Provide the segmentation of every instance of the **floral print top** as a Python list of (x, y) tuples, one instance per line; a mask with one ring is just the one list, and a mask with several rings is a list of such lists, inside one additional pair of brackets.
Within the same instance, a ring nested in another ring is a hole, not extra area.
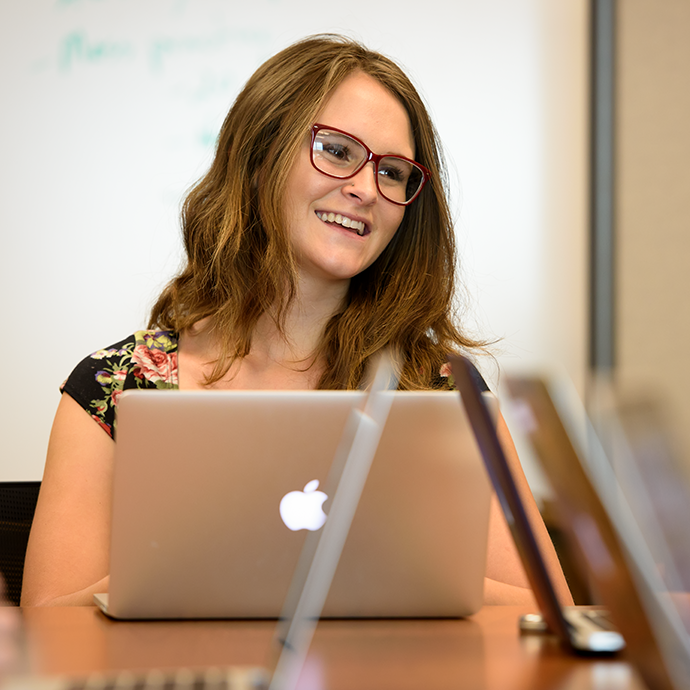
[(115, 439), (116, 423), (115, 411), (120, 395), (126, 389), (178, 389), (178, 374), (177, 357), (178, 335), (170, 331), (143, 330), (137, 332), (120, 342), (93, 353), (80, 362), (60, 388), (61, 392), (66, 392), (86, 410), (111, 438)]

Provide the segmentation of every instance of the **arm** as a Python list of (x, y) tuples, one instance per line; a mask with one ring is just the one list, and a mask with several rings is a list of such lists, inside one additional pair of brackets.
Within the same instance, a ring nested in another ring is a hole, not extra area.
[[(485, 605), (534, 603), (532, 592), (504, 515), (495, 494), (492, 499), (489, 524), (489, 535), (485, 589)], [(531, 492), (523, 471), (513, 441), (503, 418), (500, 414), (497, 424), (498, 436), (505, 453), (538, 545), (561, 605), (572, 605), (573, 601), (554, 548)]]
[(51, 433), (44, 475), (27, 549), (21, 605), (92, 605), (94, 593), (107, 591), (109, 566), (110, 512), (114, 442), (76, 401), (65, 392), (60, 401)]
[(0, 573), (0, 685), (7, 674), (17, 671), (20, 657), (19, 635), (21, 622), (18, 610), (5, 596), (5, 583)]

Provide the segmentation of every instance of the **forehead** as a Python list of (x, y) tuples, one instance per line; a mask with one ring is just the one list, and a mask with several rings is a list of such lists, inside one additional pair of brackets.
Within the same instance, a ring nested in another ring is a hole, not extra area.
[(360, 139), (376, 153), (389, 153), (414, 158), (415, 148), (409, 118), (403, 104), (377, 80), (363, 72), (355, 72), (347, 77), (332, 93), (317, 116), (317, 121), (349, 132)]

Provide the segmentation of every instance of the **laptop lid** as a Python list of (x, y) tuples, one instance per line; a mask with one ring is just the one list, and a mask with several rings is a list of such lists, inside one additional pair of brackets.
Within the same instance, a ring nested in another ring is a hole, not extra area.
[(623, 540), (638, 590), (668, 674), (676, 688), (690, 688), (690, 589), (688, 583), (688, 558), (690, 550), (687, 534), (688, 516), (690, 512), (690, 486), (686, 468), (674, 452), (661, 401), (627, 397), (624, 402), (618, 399), (604, 422), (612, 432), (612, 453), (606, 448), (622, 499), (618, 503), (620, 515), (614, 517), (614, 523)]
[[(556, 498), (556, 506), (561, 517), (560, 525), (598, 595), (626, 640), (630, 659), (650, 687), (669, 690), (688, 686), (688, 652), (678, 648), (678, 640), (663, 642), (658, 633), (659, 625), (668, 629), (668, 612), (664, 612), (663, 589), (657, 578), (656, 566), (641, 542), (635, 526), (636, 521), (619, 482), (578, 398), (564, 383), (547, 382), (540, 376), (507, 376), (508, 390), (519, 408), (516, 417), (521, 419)], [(674, 683), (663, 649), (670, 645), (675, 658), (685, 657), (684, 683)]]
[(572, 608), (564, 609), (560, 606), (552, 582), (538, 546), (508, 462), (497, 434), (488, 398), (479, 387), (475, 367), (467, 358), (458, 355), (450, 357), (454, 376), (489, 474), (523, 564), (527, 576), (543, 617), (549, 629), (559, 637), (564, 646), (572, 651), (609, 653), (621, 649), (624, 645), (621, 636), (616, 632), (601, 626), (594, 612)]
[(488, 472), (510, 529), (538, 605), (550, 629), (569, 644), (568, 625), (564, 618), (544, 562), (538, 547), (506, 458), (496, 432), (491, 413), (477, 382), (473, 364), (466, 358), (459, 356), (450, 356), (454, 377), (469, 417)]
[[(305, 529), (289, 530), (278, 507), (285, 496), (297, 491), (297, 501), (309, 503), (322, 488), (351, 409), (363, 406), (367, 394), (358, 392), (316, 391), (168, 392), (144, 391), (123, 394), (119, 408), (114, 484), (109, 615), (123, 618), (278, 617), (305, 538)], [(470, 428), (456, 395), (446, 392), (392, 393), (391, 411), (324, 608), (324, 615), (342, 617), (459, 616), (472, 614), (482, 603), (490, 489)], [(322, 506), (327, 513), (330, 503), (327, 498)]]

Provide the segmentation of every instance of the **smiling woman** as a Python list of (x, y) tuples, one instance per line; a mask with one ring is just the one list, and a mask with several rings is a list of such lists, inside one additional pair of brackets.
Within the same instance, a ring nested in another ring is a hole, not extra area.
[[(46, 467), (27, 555), (23, 599), (24, 604), (90, 604), (93, 593), (108, 591), (110, 504), (117, 401), (127, 388), (190, 389), (354, 389), (361, 386), (367, 364), (386, 347), (398, 352), (400, 389), (451, 389), (446, 362), (448, 353), (480, 348), (452, 318), (455, 263), (454, 237), (447, 206), (441, 153), (433, 125), (415, 88), (394, 61), (339, 36), (315, 36), (297, 43), (268, 60), (249, 80), (224, 120), (211, 168), (191, 191), (182, 207), (186, 265), (165, 289), (152, 310), (149, 328), (87, 357), (65, 382), (50, 441)], [(501, 513), (494, 502), (490, 526), (486, 598), (495, 603), (532, 599)], [(533, 502), (529, 506), (565, 603), (570, 595)], [(500, 429), (519, 477), (523, 476), (502, 419)]]

